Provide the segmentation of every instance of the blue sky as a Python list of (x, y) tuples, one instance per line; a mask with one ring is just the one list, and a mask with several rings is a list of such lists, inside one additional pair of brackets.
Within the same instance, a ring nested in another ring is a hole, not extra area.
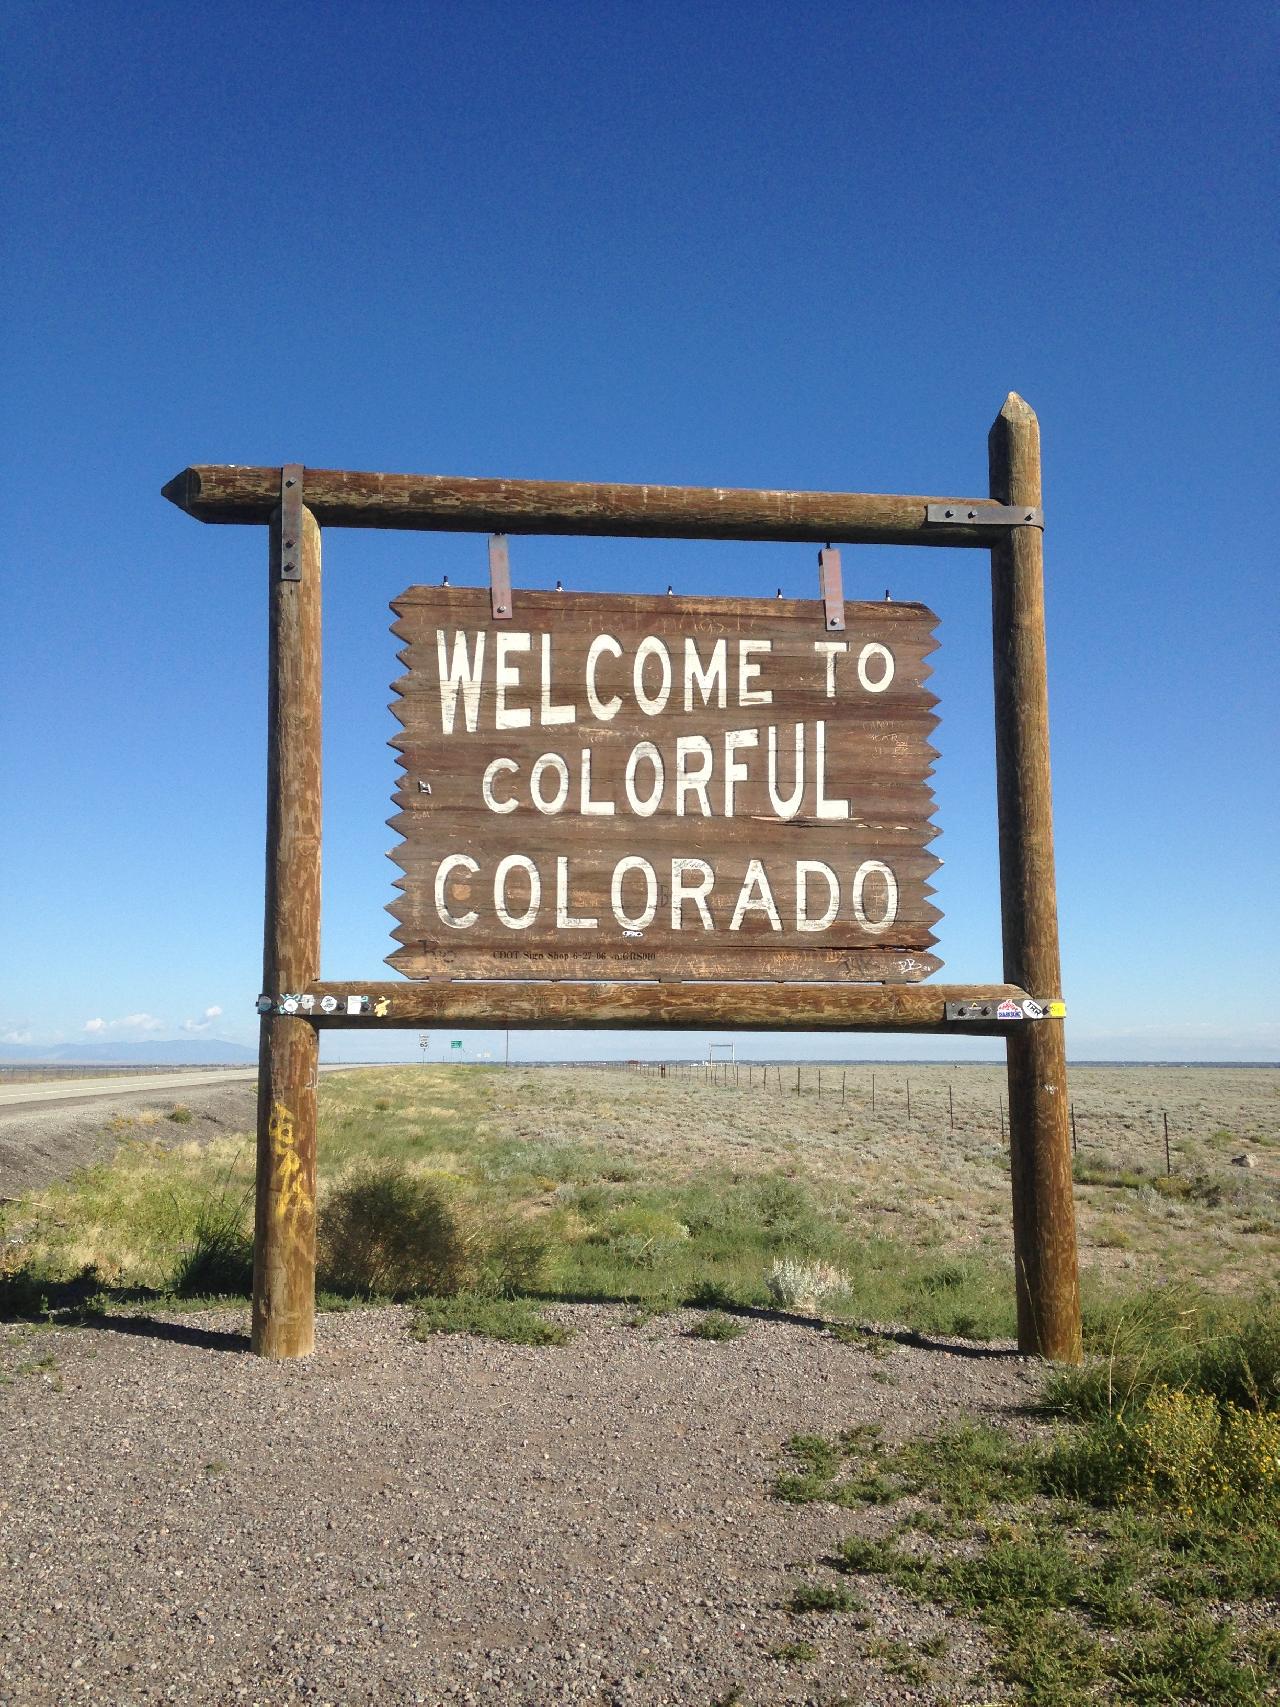
[[(3, 537), (3, 1037), (39, 1041), (191, 1035), (251, 1040), (260, 977), (265, 675), (265, 530), (199, 526), (159, 498), (160, 485), (189, 462), (233, 462), (532, 477), (978, 494), (986, 490), (985, 432), (1010, 388), (1039, 412), (1044, 440), (1052, 732), (1069, 1047), (1077, 1058), (1277, 1058), (1274, 502), (1275, 12), (1262, 4), (1170, 5), (330, 4), (207, 7), (9, 2), (0, 21), (8, 86), (5, 240), (15, 281), (4, 356), (11, 448)], [(415, 580), (484, 580), (483, 539), (329, 531), (326, 537), (326, 975), (376, 978), (390, 943), (390, 599)], [(987, 573), (981, 553), (862, 548), (845, 552), (846, 593), (924, 599), (938, 612), (940, 947), (949, 981), (999, 977)], [(808, 595), (817, 587), (812, 547), (515, 539), (515, 585)], [(629, 1050), (626, 1040), (528, 1036), (515, 1052)], [(853, 1038), (857, 1054), (929, 1054), (915, 1039)], [(833, 1042), (790, 1037), (761, 1051), (828, 1052)]]

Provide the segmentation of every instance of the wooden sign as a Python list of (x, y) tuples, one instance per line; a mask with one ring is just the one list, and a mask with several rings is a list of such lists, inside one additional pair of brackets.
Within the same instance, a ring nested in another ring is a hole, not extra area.
[(936, 617), (920, 604), (846, 604), (844, 631), (829, 632), (821, 602), (517, 592), (511, 617), (495, 618), (488, 589), (413, 587), (392, 604), (407, 672), (395, 685), (402, 777), (391, 824), (405, 839), (391, 857), (403, 868), (390, 964), (410, 978), (917, 981), (936, 971), (931, 840), (934, 697), (926, 688)]

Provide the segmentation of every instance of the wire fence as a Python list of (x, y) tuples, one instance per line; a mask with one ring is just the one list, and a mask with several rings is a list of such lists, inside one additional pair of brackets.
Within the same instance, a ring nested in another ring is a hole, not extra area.
[[(966, 1085), (958, 1098), (955, 1083), (932, 1076), (923, 1084), (909, 1075), (862, 1068), (728, 1061), (688, 1062), (653, 1062), (634, 1060), (626, 1064), (628, 1071), (647, 1077), (772, 1097), (815, 1099), (859, 1112), (863, 1117), (968, 1134), (978, 1131), (1008, 1144), (1008, 1117), (1005, 1096), (998, 1093), (994, 1107), (975, 1097), (973, 1085)], [(1087, 1151), (1113, 1153), (1135, 1149), (1170, 1176), (1179, 1162), (1178, 1143), (1206, 1137), (1206, 1122), (1197, 1119), (1194, 1129), (1164, 1109), (1147, 1110), (1138, 1120), (1074, 1101), (1068, 1103), (1072, 1155)]]

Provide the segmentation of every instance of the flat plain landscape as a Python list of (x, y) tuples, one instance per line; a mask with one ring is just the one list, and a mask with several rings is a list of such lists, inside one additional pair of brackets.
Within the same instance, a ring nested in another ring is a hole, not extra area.
[(306, 1701), (702, 1703), (1260, 1701), (1277, 1698), (1280, 1612), (1280, 1330), (1269, 1294), (1280, 1252), (1280, 1073), (1273, 1069), (1088, 1067), (1071, 1070), (1088, 1365), (1081, 1374), (1048, 1372), (1015, 1352), (1003, 1069), (993, 1066), (825, 1065), (778, 1069), (396, 1067), (330, 1075), (321, 1086), (321, 1311), (314, 1359), (276, 1366), (246, 1356), (251, 1086), (166, 1098), (0, 1124), (0, 1605), (0, 1703)]

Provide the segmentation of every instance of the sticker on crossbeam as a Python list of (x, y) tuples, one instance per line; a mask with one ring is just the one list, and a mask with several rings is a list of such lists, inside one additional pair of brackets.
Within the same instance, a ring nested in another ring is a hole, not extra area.
[(949, 1002), (945, 1004), (945, 1018), (949, 1021), (980, 1023), (1008, 1023), (1066, 1017), (1065, 1001), (1029, 998), (1019, 1000), (1005, 998), (998, 1001), (972, 1002)]

